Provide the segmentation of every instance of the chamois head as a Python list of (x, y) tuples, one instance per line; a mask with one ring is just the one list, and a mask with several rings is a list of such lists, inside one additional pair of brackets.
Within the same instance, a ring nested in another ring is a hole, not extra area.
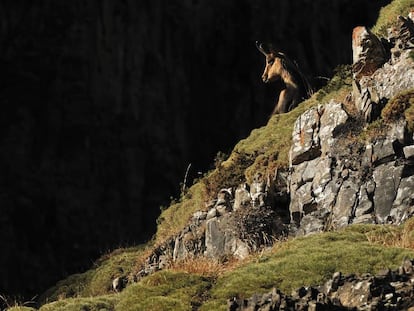
[(283, 67), (283, 60), (286, 56), (280, 52), (276, 52), (272, 46), (266, 45), (257, 41), (256, 42), (256, 46), (261, 53), (265, 55), (266, 61), (266, 65), (262, 76), (262, 80), (266, 83), (275, 81), (281, 78)]

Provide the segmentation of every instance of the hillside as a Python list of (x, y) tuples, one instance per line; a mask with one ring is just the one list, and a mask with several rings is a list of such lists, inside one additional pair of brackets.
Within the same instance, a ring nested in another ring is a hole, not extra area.
[(414, 307), (413, 286), (414, 230), (414, 197), (412, 193), (414, 186), (414, 1), (396, 0), (381, 10), (377, 24), (372, 30), (359, 26), (355, 28), (352, 38), (354, 55), (353, 64), (339, 66), (335, 75), (326, 86), (288, 113), (272, 116), (266, 126), (253, 130), (247, 138), (239, 142), (226, 159), (216, 158), (215, 168), (183, 191), (180, 198), (163, 211), (158, 220), (157, 232), (152, 241), (145, 245), (115, 251), (104, 256), (88, 271), (73, 275), (59, 282), (40, 297), (38, 304), (15, 305), (9, 300), (9, 311), (88, 310), (92, 311), (155, 310), (340, 310), (385, 310), (398, 310)]

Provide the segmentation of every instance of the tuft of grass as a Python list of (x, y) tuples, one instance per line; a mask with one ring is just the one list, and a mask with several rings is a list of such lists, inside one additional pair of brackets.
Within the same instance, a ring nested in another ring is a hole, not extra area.
[(227, 267), (222, 263), (216, 260), (212, 260), (211, 258), (203, 257), (198, 257), (196, 258), (187, 258), (183, 260), (179, 261), (173, 263), (169, 270), (177, 272), (183, 272), (191, 274), (195, 274), (207, 277), (212, 277), (214, 278), (221, 274), (225, 272)]
[(408, 249), (414, 249), (414, 218), (409, 218), (403, 225), (399, 226), (386, 225), (375, 227), (375, 230), (369, 230), (366, 234), (367, 238), (370, 243), (377, 244), (388, 247), (396, 247)]
[(380, 118), (368, 124), (365, 128), (361, 128), (361, 129), (357, 136), (353, 137), (350, 138), (351, 142), (353, 140), (356, 142), (364, 143), (367, 142), (372, 142), (380, 138), (381, 138), (385, 137), (388, 129), (388, 127), (385, 123), (383, 119)]
[(256, 156), (255, 152), (251, 153), (247, 153), (238, 151), (233, 151), (229, 158), (225, 161), (220, 162), (214, 170), (208, 174), (206, 178), (202, 179), (202, 181), (206, 187), (208, 196), (211, 198), (218, 194), (220, 189), (232, 187), (236, 186), (240, 184), (245, 181), (244, 171), (252, 164)]
[(116, 311), (132, 311), (136, 310), (161, 311), (166, 311), (170, 310), (179, 311), (188, 311), (196, 309), (201, 305), (205, 298), (204, 296), (211, 286), (211, 280), (202, 276), (182, 272), (168, 271), (161, 271), (145, 278), (141, 281), (128, 287), (119, 294), (120, 300), (116, 307)]
[(15, 306), (13, 307), (7, 308), (6, 311), (35, 311), (37, 310), (31, 307), (21, 306)]
[(412, 258), (414, 255), (414, 251), (395, 247), (386, 247), (370, 243), (368, 236), (375, 226), (352, 226), (340, 232), (329, 232), (291, 240), (278, 247), (276, 251), (262, 256), (257, 260), (227, 273), (218, 279), (211, 291), (211, 299), (204, 304), (200, 310), (226, 310), (226, 301), (232, 297), (246, 298), (256, 293), (265, 293), (275, 287), (287, 293), (302, 286), (319, 285), (331, 277), (334, 272), (339, 271), (345, 274), (355, 273), (359, 274), (366, 273), (375, 273), (385, 268), (396, 269), (405, 257)]
[(381, 113), (382, 118), (386, 122), (391, 122), (396, 121), (401, 118), (404, 117), (409, 121), (413, 122), (413, 120), (409, 118), (405, 115), (405, 111), (414, 105), (414, 89), (410, 89), (402, 92), (398, 94), (389, 101), (383, 109)]
[(397, 21), (398, 15), (407, 16), (410, 11), (414, 8), (414, 0), (394, 0), (388, 5), (384, 7), (380, 10), (379, 16), (375, 25), (372, 29), (372, 32), (378, 36), (383, 37), (387, 37), (387, 29), (393, 26)]
[(118, 301), (119, 296), (115, 295), (107, 295), (105, 296), (96, 297), (90, 298), (69, 298), (44, 305), (38, 310), (41, 311), (81, 311), (85, 310), (90, 311), (116, 311), (115, 306)]

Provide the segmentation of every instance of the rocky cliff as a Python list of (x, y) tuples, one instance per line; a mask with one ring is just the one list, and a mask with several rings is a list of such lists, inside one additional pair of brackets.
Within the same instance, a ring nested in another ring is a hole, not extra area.
[(170, 196), (177, 196), (187, 165), (193, 163), (188, 180), (207, 170), (218, 150), (227, 151), (253, 128), (264, 125), (273, 106), (276, 90), (264, 88), (259, 79), (263, 61), (254, 48), (254, 41), (258, 39), (278, 43), (312, 75), (331, 76), (332, 69), (339, 63), (347, 63), (350, 59), (349, 34), (356, 23), (374, 24), (378, 10), (386, 1), (281, 1), (225, 1), (59, 1), (42, 0), (35, 3), (24, 1), (3, 1), (0, 5), (0, 58), (1, 70), (0, 97), (1, 107), (0, 164), (2, 173), (0, 177), (0, 230), (2, 255), (0, 259), (0, 292), (34, 295), (42, 288), (64, 275), (84, 268), (105, 249), (146, 241), (154, 232), (160, 205), (168, 205)]
[(158, 220), (158, 229), (153, 241), (144, 248), (121, 250), (102, 258), (93, 269), (60, 282), (42, 297), (42, 301), (57, 301), (43, 305), (39, 310), (72, 310), (78, 308), (113, 310), (145, 309), (156, 306), (165, 310), (385, 310), (402, 310), (414, 306), (412, 292), (413, 262), (407, 258), (414, 258), (413, 194), (414, 98), (414, 37), (413, 2), (396, 1), (381, 12), (384, 20), (388, 9), (393, 20), (376, 24), (383, 30), (374, 32), (362, 26), (355, 27), (352, 37), (353, 65), (340, 68), (329, 84), (289, 113), (272, 117), (266, 126), (255, 130), (245, 139), (239, 142), (228, 159), (217, 161), (215, 169), (188, 188), (184, 188), (180, 199), (162, 212)]
[[(234, 184), (237, 178), (228, 179), (226, 173), (226, 165), (241, 167), (240, 162), (231, 159), (221, 164), (205, 181), (208, 188), (216, 177), (215, 187), (227, 186), (217, 191), (217, 198), (200, 211), (196, 211), (185, 228), (162, 243), (133, 278), (139, 279), (178, 260), (201, 255), (217, 259), (226, 256), (245, 258), (252, 252), (286, 236), (294, 236), (339, 229), (352, 224), (401, 224), (413, 215), (414, 163), (413, 119), (410, 111), (414, 93), (414, 61), (413, 56), (414, 24), (411, 16), (401, 17), (389, 37), (380, 39), (363, 27), (355, 28), (353, 41), (354, 65), (343, 83), (342, 95), (327, 102), (320, 102), (301, 113), (294, 123), (288, 168), (271, 162), (278, 158), (278, 154), (266, 154), (267, 160), (250, 172), (250, 178), (244, 171), (240, 172), (239, 180), (246, 179), (240, 184)], [(383, 56), (374, 69), (370, 60), (379, 54)], [(372, 111), (369, 118), (366, 110)], [(261, 156), (254, 154), (256, 161)]]

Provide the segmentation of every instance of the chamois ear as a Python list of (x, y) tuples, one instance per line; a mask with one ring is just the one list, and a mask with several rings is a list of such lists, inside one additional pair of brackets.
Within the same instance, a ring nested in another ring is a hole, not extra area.
[(274, 55), (279, 58), (284, 59), (286, 59), (286, 55), (284, 53), (280, 52), (274, 52)]
[(262, 45), (264, 44), (258, 41), (255, 42), (257, 48), (262, 54), (267, 55), (269, 54), (269, 50), (267, 48)]

